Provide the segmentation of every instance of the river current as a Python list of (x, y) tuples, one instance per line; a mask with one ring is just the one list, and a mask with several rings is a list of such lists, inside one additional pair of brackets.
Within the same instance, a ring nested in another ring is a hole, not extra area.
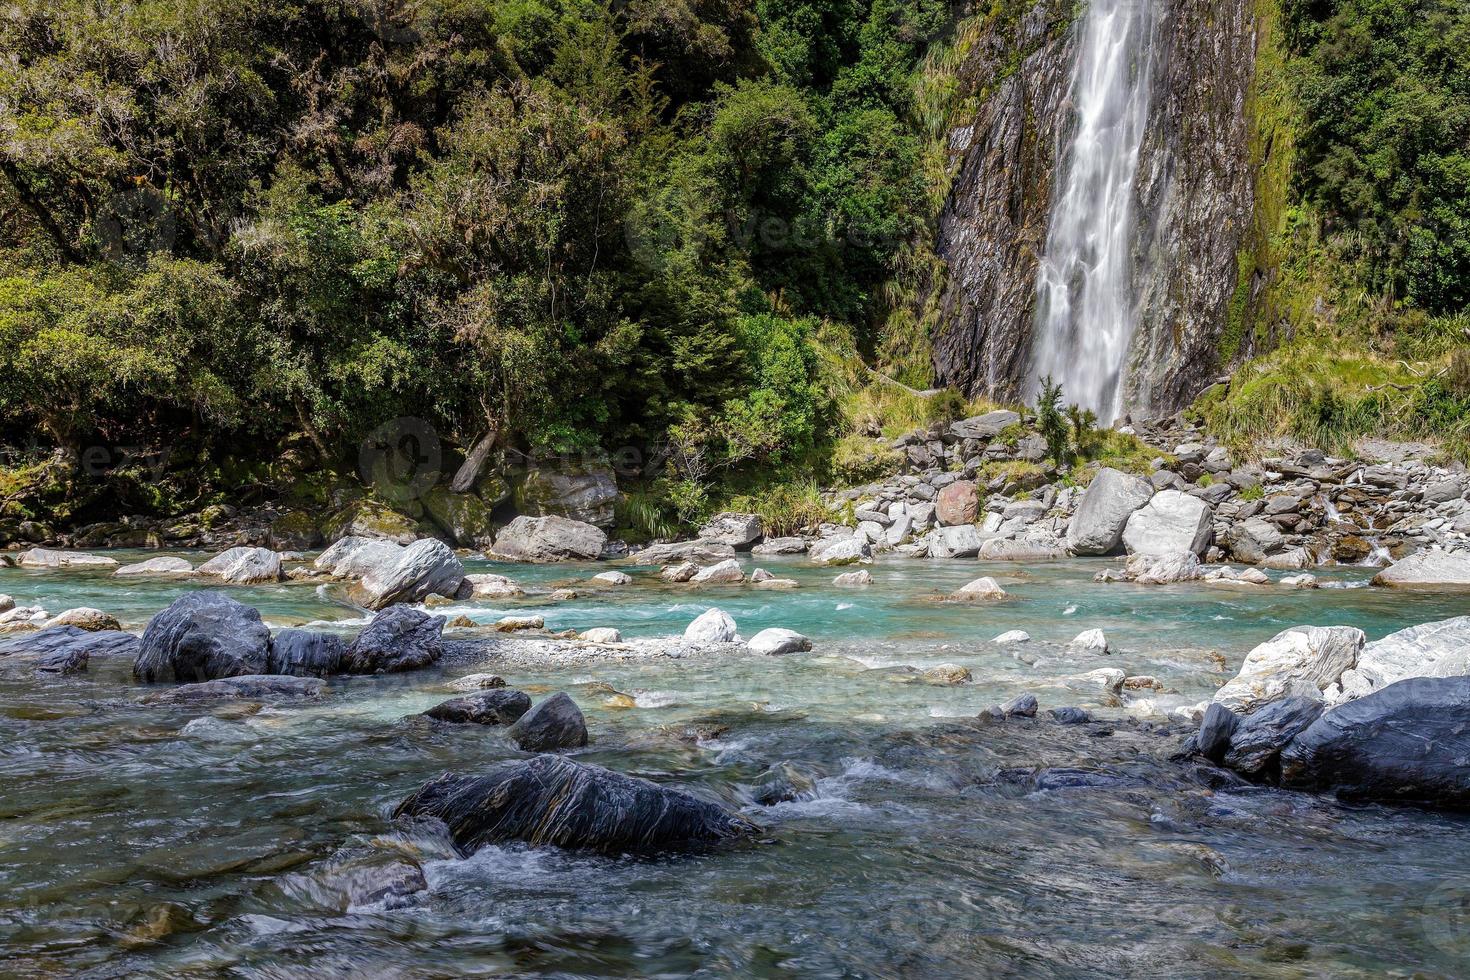
[[(747, 638), (766, 626), (792, 627), (814, 639), (812, 653), (770, 658), (741, 653), (670, 658), (522, 657), (492, 634), (455, 630), (445, 635), (483, 641), (479, 652), (426, 671), (384, 678), (332, 679), (321, 703), (193, 706), (146, 703), (127, 663), (99, 659), (72, 679), (0, 669), (0, 967), (5, 976), (881, 976), (1376, 976), (1386, 972), (1456, 977), (1470, 968), (1470, 825), (1462, 815), (1343, 805), (1303, 794), (1213, 786), (1171, 760), (1186, 731), (1165, 712), (1207, 698), (1235, 672), (1248, 649), (1292, 624), (1359, 625), (1373, 640), (1401, 627), (1470, 612), (1468, 599), (1367, 589), (1368, 569), (1326, 572), (1322, 590), (1093, 583), (1105, 561), (1014, 565), (888, 560), (873, 567), (875, 586), (837, 589), (831, 571), (777, 558), (761, 564), (802, 584), (793, 591), (668, 586), (636, 568), (634, 584), (551, 603), (550, 589), (581, 583), (606, 566), (467, 566), (512, 575), (530, 590), (524, 598), (435, 608), (488, 623), (508, 613), (540, 612), (552, 630), (615, 626), (629, 639), (673, 636), (713, 604), (730, 612)], [(431, 724), (417, 714), (452, 695), (457, 676), (490, 670), (535, 698), (563, 689), (585, 710), (593, 742), (574, 757), (717, 799), (762, 825), (761, 841), (711, 853), (630, 859), (503, 846), (460, 859), (431, 830), (394, 825), (393, 806), (427, 779), (524, 756), (492, 728)], [(0, 569), (0, 591), (52, 611), (95, 605), (137, 629), (194, 583), (119, 581), (104, 573)], [(295, 583), (229, 590), (273, 625), (352, 630), (367, 620), (330, 586)], [(408, 898), (357, 902), (346, 870), (406, 858), (422, 866), (427, 889)], [(961, 605), (936, 600), (978, 574), (995, 575), (1011, 599)], [(1042, 702), (1037, 720), (983, 724), (982, 709), (1029, 690)], [(1084, 677), (1099, 666), (1157, 678), (1163, 689), (1112, 694)], [(1108, 634), (1110, 656), (1068, 654), (1063, 644), (1094, 626)], [(946, 662), (969, 668), (973, 684), (927, 685), (916, 672)], [(1083, 705), (1098, 721), (1067, 727), (1048, 719), (1047, 708)], [(757, 801), (778, 775), (797, 791), (771, 806)], [(1001, 648), (991, 638), (1019, 628), (1034, 641)]]

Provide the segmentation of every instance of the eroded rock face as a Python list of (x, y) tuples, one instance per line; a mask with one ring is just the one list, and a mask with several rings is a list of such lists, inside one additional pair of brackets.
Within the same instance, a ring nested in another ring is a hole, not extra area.
[(1205, 501), (1174, 490), (1161, 490), (1147, 504), (1129, 517), (1122, 537), (1129, 554), (1166, 555), (1189, 552), (1202, 556), (1209, 545), (1213, 532), (1213, 511)]
[(347, 646), (346, 639), (336, 634), (297, 629), (282, 629), (273, 636), (268, 661), (268, 673), (301, 677), (327, 677), (339, 672), (342, 658)]
[(371, 568), (354, 591), (353, 595), (369, 609), (380, 609), (396, 603), (421, 601), (431, 594), (454, 598), (465, 580), (465, 569), (447, 545), (435, 539), (422, 539)]
[(1353, 627), (1320, 627), (1300, 626), (1286, 630), (1249, 652), (1237, 676), (1218, 691), (1213, 700), (1239, 713), (1249, 714), (1269, 703), (1297, 694), (1322, 701), (1324, 691), (1338, 682), (1343, 673), (1356, 663), (1365, 641), (1365, 633)]
[(85, 671), (93, 657), (135, 657), (139, 640), (131, 634), (115, 631), (91, 631), (72, 626), (56, 626), (0, 642), (0, 666), (24, 665), (42, 673), (69, 675)]
[(1470, 675), (1470, 615), (1416, 626), (1397, 632), (1363, 647), (1353, 668), (1343, 672), (1336, 700), (1342, 701), (1360, 698), (1400, 681), (1416, 677), (1449, 677)]
[(394, 816), (429, 817), (445, 823), (456, 848), (466, 856), (489, 844), (520, 840), (533, 846), (552, 846), (609, 853), (637, 853), (715, 845), (738, 840), (754, 829), (745, 821), (721, 807), (673, 789), (553, 755), (543, 755), (527, 761), (505, 764), (480, 777), (447, 775), (426, 784), (399, 806)]
[(198, 566), (195, 574), (216, 578), (229, 584), (253, 584), (279, 581), (284, 577), (280, 557), (277, 553), (264, 548), (246, 547), (238, 547), (229, 549)]
[(142, 636), (133, 672), (136, 679), (145, 683), (162, 682), (192, 683), (242, 675), (266, 673), (271, 641), (270, 633), (257, 611), (217, 591), (198, 591), (183, 596), (151, 619)]

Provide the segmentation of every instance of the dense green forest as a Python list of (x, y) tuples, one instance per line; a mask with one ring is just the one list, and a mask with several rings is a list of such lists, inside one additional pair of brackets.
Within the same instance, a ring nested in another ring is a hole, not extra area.
[[(855, 433), (880, 434), (895, 398), (901, 422), (962, 409), (950, 398), (915, 407), (901, 385), (864, 395), (866, 363), (919, 388), (927, 384), (924, 317), (910, 309), (935, 278), (931, 233), (949, 174), (942, 146), (952, 88), (933, 77), (966, 23), (1019, 15), (1024, 2), (954, 5), (938, 0), (349, 0), (337, 2), (19, 0), (0, 13), (0, 417), (8, 445), (34, 448), (169, 444), (197, 475), (218, 474), (226, 459), (276, 459), (285, 444), (348, 471), (363, 434), (398, 415), (427, 419), (449, 442), (466, 448), (489, 432), (522, 452), (592, 452), (628, 445), (700, 458), (700, 473), (784, 474), (851, 456)], [(1352, 429), (1460, 426), (1470, 387), (1470, 358), (1462, 355), (1470, 279), (1470, 15), (1458, 0), (1289, 0), (1264, 19), (1279, 31), (1256, 111), (1271, 110), (1290, 159), (1273, 167), (1258, 257), (1283, 269), (1251, 329), (1288, 319), (1295, 345), (1255, 369), (1266, 384), (1210, 411), (1215, 423), (1239, 435), (1338, 412)], [(1326, 330), (1350, 330), (1385, 355), (1451, 359), (1407, 417), (1394, 406), (1322, 403), (1322, 385), (1262, 401), (1313, 331), (1297, 325), (1307, 296), (1326, 295), (1342, 313)]]

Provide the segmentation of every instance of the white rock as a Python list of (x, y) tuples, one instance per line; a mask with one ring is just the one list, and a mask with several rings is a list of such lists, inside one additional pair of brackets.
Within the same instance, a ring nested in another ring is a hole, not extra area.
[(614, 628), (603, 627), (589, 629), (579, 634), (579, 639), (588, 642), (599, 644), (616, 644), (622, 641), (620, 631)]
[(1283, 577), (1280, 581), (1280, 585), (1287, 588), (1310, 589), (1314, 589), (1318, 587), (1318, 581), (1316, 577), (1310, 574), (1305, 574)]
[(1104, 633), (1101, 629), (1094, 628), (1079, 633), (1068, 645), (1069, 651), (1099, 654), (1107, 654), (1109, 650), (1109, 645)]
[(1102, 668), (1085, 673), (1083, 677), (1104, 689), (1116, 693), (1121, 692), (1126, 676), (1124, 670), (1113, 668)]
[(744, 582), (744, 574), (739, 563), (734, 559), (729, 559), (715, 565), (702, 569), (694, 575), (691, 581), (696, 584), (732, 584)]
[(217, 578), (224, 582), (235, 584), (252, 584), (280, 581), (284, 578), (280, 556), (269, 549), (254, 547), (237, 547), (229, 549), (200, 565), (196, 570), (197, 575)]
[(749, 641), (748, 646), (755, 653), (766, 655), (775, 655), (809, 651), (813, 647), (810, 639), (792, 630), (779, 628), (769, 628), (759, 632)]
[(193, 572), (193, 566), (185, 559), (176, 557), (162, 556), (136, 563), (122, 566), (116, 569), (113, 575), (121, 577), (142, 576), (168, 576), (187, 575)]
[(1358, 656), (1356, 665), (1342, 674), (1340, 695), (1329, 700), (1344, 701), (1357, 699), (1398, 681), (1415, 677), (1449, 677), (1470, 674), (1470, 615), (1411, 627), (1366, 645)]
[(537, 615), (513, 615), (500, 618), (493, 625), (495, 629), (504, 632), (540, 629), (544, 628), (544, 617)]
[(591, 582), (612, 586), (619, 586), (631, 584), (633, 580), (631, 576), (623, 572), (617, 571), (610, 571), (597, 574), (592, 577)]
[(832, 584), (841, 587), (864, 586), (872, 585), (874, 580), (870, 572), (866, 570), (859, 570), (854, 572), (844, 573), (835, 577)]
[(691, 622), (684, 632), (684, 640), (695, 643), (728, 643), (735, 642), (737, 635), (736, 623), (727, 613), (717, 608), (711, 608)]
[(660, 578), (664, 581), (674, 583), (687, 583), (700, 571), (699, 566), (692, 562), (684, 562), (677, 565), (667, 566), (660, 571)]
[(519, 596), (524, 594), (522, 587), (506, 576), (491, 574), (475, 574), (465, 576), (465, 581), (471, 585), (473, 598), (502, 598)]
[(848, 536), (815, 543), (811, 546), (809, 553), (811, 560), (817, 564), (828, 566), (838, 566), (859, 563), (870, 563), (872, 559), (871, 545), (866, 539), (856, 536)]
[(1213, 699), (1241, 714), (1249, 714), (1267, 704), (1292, 696), (1306, 696), (1321, 700), (1324, 689), (1338, 682), (1344, 672), (1356, 663), (1365, 640), (1363, 631), (1349, 627), (1317, 627), (1301, 626), (1285, 630), (1248, 653), (1237, 676), (1217, 691)]
[(1183, 551), (1171, 554), (1137, 554), (1127, 560), (1126, 571), (1128, 579), (1138, 584), (1147, 585), (1172, 584), (1195, 581), (1201, 577), (1201, 567), (1198, 556), (1193, 551)]
[(1008, 595), (993, 577), (982, 577), (972, 581), (959, 589), (953, 596), (960, 599), (993, 599), (1004, 598)]
[(738, 549), (748, 548), (761, 538), (763, 533), (762, 521), (759, 515), (727, 512), (714, 516), (699, 532), (700, 539), (728, 545)]
[(1021, 630), (1011, 630), (1003, 633), (995, 637), (991, 642), (998, 645), (1022, 644), (1030, 642), (1031, 638), (1030, 634)]
[(111, 631), (120, 630), (121, 626), (114, 617), (98, 609), (90, 607), (78, 607), (61, 612), (44, 623), (41, 628), (46, 629), (62, 626), (71, 626), (90, 631)]
[(1148, 503), (1155, 492), (1148, 481), (1106, 467), (1097, 473), (1089, 484), (1068, 529), (1067, 543), (1070, 550), (1077, 555), (1107, 555), (1118, 548), (1125, 526), (1133, 513)]
[(1457, 589), (1470, 589), (1470, 552), (1420, 551), (1401, 560), (1378, 573), (1372, 583), (1377, 586), (1428, 589), (1440, 588)]
[(960, 525), (939, 528), (930, 535), (930, 556), (937, 559), (974, 558), (979, 552), (984, 542), (979, 530), (972, 525)]
[(21, 552), (17, 557), (17, 563), (20, 567), (93, 569), (116, 568), (119, 563), (113, 558), (80, 552), (71, 552), (40, 548), (34, 548)]
[(393, 561), (377, 565), (368, 572), (354, 590), (354, 596), (368, 608), (376, 610), (395, 603), (422, 601), (431, 594), (453, 599), (457, 596), (465, 580), (464, 567), (448, 546), (435, 539), (420, 539), (401, 551)]
[(1205, 501), (1176, 490), (1163, 490), (1154, 495), (1146, 505), (1129, 515), (1123, 534), (1123, 541), (1130, 554), (1151, 555), (1170, 555), (1187, 552), (1202, 556), (1210, 542), (1213, 531), (1213, 511)]

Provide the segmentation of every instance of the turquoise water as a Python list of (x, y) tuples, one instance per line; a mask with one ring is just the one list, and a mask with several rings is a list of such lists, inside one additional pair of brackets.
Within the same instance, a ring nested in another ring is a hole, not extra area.
[[(637, 583), (554, 604), (535, 591), (576, 585), (607, 566), (471, 566), (511, 575), (534, 592), (521, 600), (440, 608), (483, 621), (534, 609), (555, 629), (615, 626), (631, 638), (674, 635), (711, 604), (731, 612), (746, 637), (767, 626), (790, 626), (814, 638), (813, 653), (776, 659), (733, 655), (647, 660), (529, 659), (487, 638), (480, 653), (419, 674), (331, 681), (327, 700), (313, 705), (187, 707), (146, 704), (125, 663), (96, 662), (85, 676), (56, 680), (0, 669), (0, 936), (7, 975), (381, 975), (814, 976), (1143, 975), (1373, 976), (1392, 969), (1453, 977), (1469, 969), (1470, 826), (1460, 816), (1340, 805), (1296, 794), (1211, 789), (1168, 760), (1181, 739), (1159, 712), (1209, 696), (1253, 645), (1296, 623), (1359, 625), (1375, 638), (1402, 626), (1470, 612), (1470, 598), (1360, 589), (1371, 573), (1357, 568), (1328, 576), (1338, 588), (1303, 591), (1093, 584), (1102, 561), (1021, 566), (889, 561), (873, 566), (876, 586), (836, 590), (831, 571), (773, 559), (760, 564), (803, 585), (791, 592), (665, 586), (640, 569)], [(566, 689), (586, 711), (593, 743), (576, 757), (715, 797), (762, 824), (764, 842), (697, 857), (624, 860), (502, 846), (459, 860), (434, 835), (392, 824), (392, 806), (427, 778), (521, 756), (495, 730), (431, 725), (415, 714), (450, 696), (454, 677), (490, 669), (533, 695)], [(108, 610), (134, 628), (192, 584), (162, 581), (118, 586), (108, 574), (2, 570), (0, 592), (53, 611), (84, 604)], [(329, 587), (297, 583), (230, 590), (277, 626), (314, 622), (349, 631), (364, 618)], [(403, 854), (423, 866), (428, 889), (402, 909), (352, 901), (339, 869), (345, 861), (387, 862)], [(981, 726), (975, 713), (1019, 691), (1035, 691), (1044, 706), (1085, 705), (1106, 722), (1071, 729), (1040, 721)], [(1165, 689), (1117, 700), (1080, 677), (1100, 665), (1157, 676)], [(935, 600), (978, 574), (996, 575), (1013, 599), (966, 606)], [(1031, 772), (1060, 765), (1107, 777), (1108, 786), (1037, 790)], [(771, 808), (752, 801), (773, 766), (796, 772), (803, 793)], [(916, 683), (911, 669), (947, 662), (968, 666), (976, 682), (953, 688)], [(1113, 656), (1076, 658), (1056, 646), (1095, 626), (1109, 634)], [(1014, 628), (1034, 636), (1021, 661), (987, 641)]]

